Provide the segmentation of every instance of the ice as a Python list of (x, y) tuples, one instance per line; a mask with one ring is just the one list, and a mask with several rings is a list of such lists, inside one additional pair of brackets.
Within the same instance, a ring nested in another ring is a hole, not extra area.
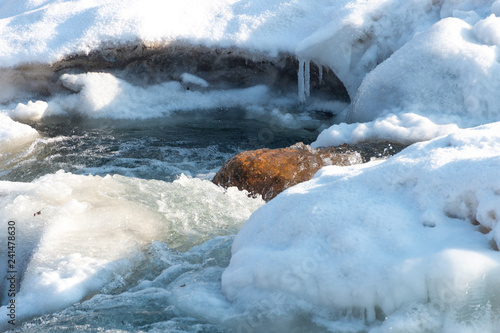
[(187, 73), (183, 73), (181, 76), (182, 83), (187, 84), (193, 84), (201, 87), (206, 88), (209, 86), (208, 82), (203, 79), (192, 74)]
[[(36, 320), (37, 326), (30, 323), (19, 328), (19, 332), (45, 332), (53, 330), (62, 330), (70, 325), (69, 331), (90, 331), (103, 329), (128, 332), (136, 328), (131, 328), (130, 323), (137, 323), (140, 329), (150, 332), (198, 332), (202, 329), (211, 332), (227, 331), (245, 331), (246, 326), (244, 322), (247, 318), (229, 303), (220, 292), (220, 277), (229, 260), (233, 235), (216, 237), (185, 252), (179, 252), (171, 249), (162, 242), (155, 241), (146, 247), (144, 254), (148, 259), (144, 261), (137, 281), (128, 282), (126, 292), (99, 294), (86, 301), (74, 305), (52, 315), (45, 316)], [(106, 288), (113, 288), (112, 282)]]
[(34, 101), (36, 102), (29, 101), (27, 104), (19, 103), (13, 111), (12, 110), (11, 117), (14, 119), (25, 120), (40, 120), (49, 105), (45, 102), (41, 101)]
[(176, 111), (205, 110), (221, 107), (242, 107), (254, 105), (255, 101), (270, 102), (271, 98), (268, 87), (261, 85), (243, 89), (218, 90), (205, 92), (188, 90), (179, 82), (173, 81), (145, 87), (135, 86), (109, 73), (87, 73), (85, 74), (66, 74), (61, 77), (62, 84), (75, 93), (67, 95), (60, 94), (48, 101), (47, 115), (66, 114), (79, 114), (94, 118), (141, 119), (160, 117)]
[[(16, 296), (18, 322), (33, 316), (63, 309), (92, 295), (104, 288), (117, 288), (140, 271), (139, 267), (145, 260), (143, 248), (155, 240), (165, 242), (171, 249), (186, 250), (216, 236), (233, 234), (256, 208), (263, 204), (263, 200), (249, 198), (246, 193), (230, 187), (226, 192), (207, 181), (182, 177), (172, 183), (115, 176), (82, 176), (59, 172), (44, 176), (31, 183), (0, 182), (0, 217), (4, 220), (15, 220), (17, 232), (16, 265), (22, 284)], [(6, 256), (0, 269), (0, 276), (6, 277)], [(3, 306), (8, 299), (2, 287), (0, 297)], [(4, 232), (0, 244), (6, 249), (6, 238)], [(5, 314), (5, 306), (1, 307), (0, 312)]]
[[(294, 301), (273, 303), (276, 313), (287, 313), (292, 302), (297, 311), (320, 313), (320, 307), (331, 311), (318, 317), (336, 323), (347, 310), (368, 322), (385, 319), (389, 322), (417, 306), (424, 306), (425, 311), (433, 312), (436, 306), (442, 315), (458, 325), (494, 323), (499, 319), (494, 314), (500, 307), (497, 296), (500, 291), (493, 283), (500, 275), (500, 254), (489, 246), (491, 240), (498, 242), (498, 213), (496, 207), (500, 191), (498, 168), (500, 161), (500, 122), (476, 128), (456, 131), (452, 134), (424, 143), (415, 144), (391, 159), (350, 167), (325, 167), (310, 181), (288, 189), (254, 213), (237, 235), (233, 244), (231, 263), (222, 276), (222, 290), (229, 300), (246, 309), (258, 308), (259, 302), (272, 300), (276, 293), (283, 294), (282, 298)], [(491, 305), (491, 317), (474, 318), (474, 304), (480, 304), (483, 312)], [(478, 223), (492, 232), (483, 236), (472, 223)], [(426, 330), (435, 326), (435, 319), (444, 325), (443, 319), (433, 317)]]
[[(310, 89), (311, 91), (310, 84), (311, 77), (310, 68), (310, 60), (299, 60), (298, 79), (298, 97), (299, 101), (304, 102), (306, 98), (310, 96)], [(322, 73), (320, 69), (319, 80), (321, 83)]]
[(306, 81), (305, 74), (305, 62), (301, 60), (299, 61), (298, 76), (298, 97), (299, 101), (304, 102), (306, 98), (306, 91), (305, 84), (306, 86), (305, 79)]
[(0, 112), (0, 154), (5, 153), (14, 146), (22, 145), (34, 141), (38, 136), (38, 132), (34, 129), (28, 125), (23, 124), (15, 121), (10, 118), (6, 113)]
[(310, 74), (310, 61), (304, 61), (304, 82), (305, 80), (304, 90), (305, 96), (308, 97), (310, 96), (310, 79), (311, 81)]

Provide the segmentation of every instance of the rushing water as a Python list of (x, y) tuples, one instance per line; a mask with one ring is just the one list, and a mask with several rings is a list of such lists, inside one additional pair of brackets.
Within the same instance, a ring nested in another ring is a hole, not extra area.
[(146, 120), (84, 119), (53, 118), (33, 125), (43, 135), (24, 151), (1, 160), (0, 180), (30, 181), (44, 174), (51, 173), (61, 169), (71, 173), (96, 175), (117, 174), (133, 177), (171, 181), (183, 173), (192, 177), (209, 178), (230, 157), (243, 150), (283, 147), (301, 141), (309, 143), (317, 137), (317, 131), (301, 129), (292, 131), (266, 122), (227, 117), (225, 112), (218, 116), (204, 117), (194, 114), (192, 118), (186, 115), (178, 118), (159, 118)]
[[(17, 320), (15, 328), (0, 320), (0, 329), (27, 332), (224, 332), (247, 328), (249, 320), (226, 300), (220, 291), (220, 276), (230, 261), (232, 238), (252, 212), (264, 203), (260, 198), (254, 199), (235, 189), (224, 191), (208, 181), (229, 157), (243, 150), (265, 147), (283, 147), (299, 141), (310, 142), (317, 136), (317, 132), (304, 129), (289, 130), (263, 122), (230, 116), (225, 112), (221, 114), (135, 121), (53, 118), (32, 125), (42, 136), (26, 146), (4, 154), (0, 163), (0, 182), (0, 217), (16, 222), (16, 258), (18, 275), (16, 301)], [(9, 300), (5, 288), (0, 293), (3, 317)], [(6, 276), (6, 262), (1, 261), (0, 277)], [(0, 244), (4, 249), (6, 236), (1, 238)]]

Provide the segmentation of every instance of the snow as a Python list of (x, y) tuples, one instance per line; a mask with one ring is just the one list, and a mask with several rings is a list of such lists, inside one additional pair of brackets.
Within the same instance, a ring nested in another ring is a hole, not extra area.
[[(209, 1), (192, 0), (177, 2), (127, 0), (123, 2), (98, 0), (88, 1), (19, 1), (5, 0), (0, 3), (0, 66), (5, 67), (34, 63), (51, 63), (76, 53), (87, 53), (95, 49), (140, 42), (147, 44), (165, 46), (173, 41), (212, 47), (238, 47), (250, 52), (262, 52), (276, 57), (282, 52), (295, 54), (300, 61), (298, 72), (298, 101), (306, 101), (310, 93), (310, 62), (331, 68), (345, 85), (352, 101), (346, 116), (337, 118), (338, 122), (359, 123), (382, 121), (392, 114), (400, 118), (410, 112), (428, 118), (418, 129), (412, 124), (407, 126), (401, 122), (393, 132), (385, 130), (372, 136), (408, 143), (425, 140), (448, 132), (444, 128), (453, 123), (463, 129), (497, 120), (499, 107), (497, 98), (499, 65), (496, 54), (500, 38), (499, 1), (418, 0), (400, 1), (323, 0), (305, 1), (241, 1), (227, 0)], [(15, 119), (33, 119), (66, 112), (82, 101), (91, 117), (121, 117), (104, 109), (120, 105), (117, 97), (124, 91), (129, 107), (139, 111), (138, 105), (147, 104), (142, 113), (134, 114), (126, 107), (121, 118), (154, 117), (165, 114), (150, 105), (168, 104), (170, 109), (191, 109), (198, 106), (192, 102), (195, 96), (190, 94), (172, 95), (180, 87), (167, 83), (156, 86), (156, 97), (143, 99), (144, 93), (140, 88), (132, 93), (128, 83), (99, 74), (88, 73), (89, 78), (61, 77), (63, 86), (71, 87), (71, 80), (77, 80), (82, 87), (80, 97), (62, 98), (57, 101), (39, 100), (50, 104), (45, 112), (31, 107), (19, 109), (12, 113)], [(221, 92), (202, 96), (203, 104), (218, 107), (242, 106), (232, 98)], [(358, 136), (348, 132), (343, 124), (341, 129), (335, 127), (322, 134), (321, 145), (337, 144), (339, 138), (334, 135), (328, 140), (328, 133), (343, 132), (346, 138)], [(180, 81), (206, 88), (210, 83), (196, 77), (196, 73), (185, 73)], [(442, 129), (427, 130), (426, 124), (430, 121)], [(6, 96), (11, 99), (13, 94), (4, 82)], [(99, 88), (96, 95), (88, 90), (92, 85)], [(404, 132), (425, 133), (422, 137)], [(359, 131), (357, 126), (349, 126), (354, 131)], [(160, 90), (168, 97), (160, 98)]]
[[(264, 301), (275, 319), (289, 318), (298, 309), (311, 315), (316, 324), (331, 330), (369, 330), (373, 333), (392, 331), (498, 331), (500, 290), (495, 282), (500, 276), (500, 254), (492, 249), (500, 240), (499, 216), (500, 114), (500, 0), (289, 0), (219, 0), (215, 1), (103, 0), (0, 0), (0, 66), (6, 68), (35, 63), (50, 64), (76, 53), (87, 53), (96, 49), (140, 42), (165, 46), (174, 41), (211, 47), (233, 47), (277, 57), (283, 52), (294, 54), (300, 63), (297, 69), (298, 99), (307, 108), (322, 104), (311, 100), (311, 62), (322, 67), (331, 68), (346, 87), (352, 103), (336, 116), (337, 123), (321, 132), (313, 147), (388, 140), (412, 145), (392, 159), (349, 167), (325, 167), (310, 181), (287, 190), (254, 213), (234, 240), (231, 263), (222, 276), (222, 291), (234, 306), (247, 311), (261, 308)], [(173, 112), (225, 107), (245, 109), (248, 118), (275, 119), (293, 129), (315, 121), (307, 114), (292, 115), (285, 110), (297, 102), (287, 96), (274, 96), (270, 88), (262, 85), (238, 89), (210, 90), (211, 84), (194, 73), (183, 73), (181, 80), (142, 86), (134, 85), (115, 74), (91, 72), (62, 74), (58, 82), (67, 91), (51, 96), (35, 96), (4, 107), (0, 116), (0, 148), (34, 139), (38, 134), (30, 127), (15, 121), (34, 121), (52, 115), (139, 119), (170, 116)], [(81, 285), (69, 299), (78, 300), (88, 290), (99, 287), (80, 283), (99, 270), (103, 262), (90, 263), (70, 253), (64, 262), (49, 262), (43, 282), (63, 288), (67, 287), (57, 276), (57, 264), (66, 269), (84, 262), (84, 269), (71, 271), (75, 278), (66, 282)], [(64, 176), (57, 174), (23, 188), (24, 195), (40, 199), (31, 191), (48, 179), (58, 183)], [(2, 94), (10, 99), (17, 94), (2, 77)], [(101, 182), (72, 177), (67, 194), (80, 182)], [(68, 199), (69, 208), (85, 211), (91, 208)], [(1, 198), (7, 206), (14, 204), (12, 195)], [(18, 185), (2, 183), (7, 193)], [(213, 300), (229, 307), (217, 294)], [(46, 192), (49, 197), (67, 193)], [(203, 89), (186, 89), (193, 84)], [(46, 288), (33, 281), (34, 288)]]
[[(48, 107), (46, 111), (49, 114), (72, 114), (77, 113), (95, 118), (143, 118), (149, 118), (162, 116), (178, 110), (203, 110), (212, 109), (224, 104), (230, 107), (242, 107), (253, 104), (253, 100), (260, 100), (269, 101), (268, 88), (264, 86), (257, 86), (243, 89), (207, 92), (189, 91), (178, 82), (174, 81), (146, 87), (134, 86), (127, 82), (108, 73), (87, 73), (85, 74), (64, 74), (61, 78), (62, 85), (71, 90), (76, 94), (64, 95), (58, 95), (48, 102)], [(184, 76), (184, 81), (193, 81), (193, 78)]]
[[(363, 47), (356, 66), (363, 66), (363, 70), (357, 69), (341, 75), (345, 75), (347, 83), (351, 82), (353, 100), (343, 120), (349, 124), (337, 124), (326, 130), (320, 135), (316, 144), (323, 146), (345, 143), (355, 143), (371, 139), (391, 140), (406, 143), (418, 142), (451, 132), (454, 126), (465, 128), (493, 122), (499, 119), (500, 101), (497, 93), (500, 87), (500, 65), (497, 54), (499, 45), (500, 21), (494, 13), (497, 2), (492, 6), (489, 1), (445, 1), (440, 10), (440, 19), (432, 24), (434, 5), (427, 16), (419, 18), (418, 13), (410, 21), (418, 17), (418, 28), (410, 35), (399, 27), (402, 12), (396, 10), (378, 20), (370, 33), (374, 35), (369, 41), (370, 46)], [(379, 56), (373, 58), (378, 65), (367, 65), (363, 59), (369, 59), (374, 47), (379, 55), (381, 39), (388, 58), (384, 60)], [(383, 20), (391, 20), (393, 26), (387, 26), (388, 31), (376, 31)], [(418, 124), (413, 121), (406, 121), (414, 115), (427, 118)], [(398, 43), (394, 44), (387, 32), (399, 36)], [(352, 68), (352, 59), (340, 65), (344, 68)], [(357, 73), (361, 79), (359, 86), (351, 76)], [(317, 41), (319, 46), (307, 46), (314, 51), (325, 43)], [(392, 130), (381, 123), (395, 124)], [(361, 32), (358, 28), (354, 37), (358, 38)], [(416, 6), (416, 2), (408, 2), (407, 6)], [(406, 36), (404, 46), (400, 36)], [(387, 51), (390, 45), (395, 52)], [(339, 40), (338, 33), (332, 35)], [(422, 6), (426, 1), (419, 1)], [(366, 21), (362, 19), (365, 29)]]
[(215, 1), (191, 0), (182, 1), (136, 0), (115, 1), (99, 0), (91, 0), (60, 1), (54, 0), (34, 1), (3, 0), (0, 4), (0, 66), (11, 66), (25, 62), (36, 62), (51, 63), (73, 53), (87, 52), (107, 43), (115, 44), (142, 41), (152, 43), (167, 43), (173, 40), (184, 40), (197, 44), (212, 46), (237, 46), (276, 55), (281, 51), (293, 52), (298, 42), (314, 32), (321, 24), (330, 19), (330, 15), (336, 5), (327, 0), (317, 0), (304, 2), (288, 1), (219, 0)]
[(423, 31), (439, 20), (440, 3), (436, 1), (426, 0), (392, 1), (347, 1), (344, 7), (340, 6), (332, 15), (331, 21), (324, 25), (313, 34), (300, 42), (297, 48), (297, 52), (300, 56), (331, 67), (345, 85), (351, 97), (355, 96), (358, 87), (366, 74), (386, 59), (394, 52), (413, 38), (413, 36)]
[(390, 58), (367, 75), (362, 84), (348, 117), (352, 121), (361, 122), (373, 120), (379, 112), (396, 109), (405, 110), (411, 109), (429, 117), (460, 116), (460, 126), (471, 126), (497, 119), (499, 115), (497, 90), (500, 86), (500, 65), (496, 59), (496, 47), (489, 44), (495, 36), (490, 17), (477, 23), (475, 27), (461, 20), (454, 18), (443, 19), (396, 52)]
[(26, 104), (20, 103), (16, 106), (14, 110), (12, 110), (11, 116), (13, 119), (28, 120), (40, 120), (45, 112), (48, 106), (47, 102), (42, 101), (38, 101), (34, 102), (30, 101)]
[[(322, 169), (312, 180), (290, 188), (254, 213), (238, 234), (233, 244), (231, 263), (222, 276), (223, 293), (233, 302), (249, 309), (279, 293), (307, 303), (293, 302), (297, 308), (317, 315), (323, 307), (332, 310), (327, 316), (318, 315), (323, 320), (335, 322), (338, 318), (330, 313), (360, 310), (359, 316), (370, 322), (408, 311), (416, 304), (422, 304), (430, 313), (435, 306), (449, 317), (461, 311), (482, 313), (499, 309), (498, 297), (500, 290), (494, 282), (500, 277), (500, 253), (490, 248), (490, 241), (500, 242), (499, 221), (500, 186), (498, 168), (500, 164), (500, 122), (482, 127), (456, 131), (452, 134), (430, 141), (413, 145), (391, 159), (347, 167), (328, 166)], [(277, 314), (289, 312), (288, 304), (275, 304)], [(484, 236), (472, 222), (493, 230)], [(475, 302), (481, 305), (476, 310), (470, 305)], [(463, 324), (464, 319), (458, 318), (456, 323)]]
[(443, 135), (455, 132), (459, 127), (455, 124), (445, 124), (441, 125), (433, 122), (428, 118), (422, 116), (415, 113), (401, 113), (397, 114), (389, 114), (369, 122), (348, 124), (344, 123), (334, 125), (327, 129), (321, 132), (316, 141), (311, 144), (315, 148), (320, 147), (337, 146), (346, 143), (355, 144), (373, 141), (386, 141), (399, 142), (403, 144), (410, 144), (415, 142), (428, 140)]
[(146, 119), (176, 115), (189, 117), (191, 111), (207, 115), (223, 108), (237, 109), (246, 119), (258, 119), (273, 126), (281, 126), (285, 128), (319, 128), (322, 122), (312, 118), (307, 111), (314, 110), (325, 110), (336, 113), (347, 105), (341, 101), (311, 103), (310, 107), (302, 112), (292, 112), (297, 103), (293, 97), (274, 93), (270, 88), (264, 85), (258, 85), (246, 88), (218, 90), (207, 90), (209, 83), (201, 78), (187, 73), (182, 74), (181, 81), (171, 81), (149, 86), (140, 86), (134, 85), (110, 73), (91, 72), (82, 74), (63, 74), (59, 81), (63, 87), (68, 89), (68, 93), (57, 94), (45, 101), (41, 100), (19, 103), (11, 110), (6, 106), (7, 113), (14, 119), (26, 122), (52, 116), (82, 116), (90, 118), (125, 119)]

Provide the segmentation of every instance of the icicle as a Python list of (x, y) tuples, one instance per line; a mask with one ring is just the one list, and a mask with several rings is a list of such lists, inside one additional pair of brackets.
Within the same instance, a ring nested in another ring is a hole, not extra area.
[(308, 97), (310, 96), (310, 61), (305, 61), (305, 71), (304, 75), (305, 85), (305, 96)]
[(306, 97), (310, 96), (310, 60), (303, 60), (299, 59), (298, 82), (298, 97), (299, 101), (304, 102), (306, 99)]
[(323, 67), (322, 65), (318, 65), (319, 71), (319, 83), (321, 86), (323, 74)]
[(305, 100), (305, 90), (304, 73), (305, 61), (303, 61), (299, 59), (298, 79), (298, 97), (299, 101), (304, 102)]

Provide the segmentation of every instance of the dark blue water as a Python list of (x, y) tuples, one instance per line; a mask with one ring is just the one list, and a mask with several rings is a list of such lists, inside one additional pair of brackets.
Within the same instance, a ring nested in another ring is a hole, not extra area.
[(31, 125), (38, 130), (42, 137), (34, 142), (24, 153), (5, 157), (9, 160), (3, 162), (6, 166), (0, 173), (0, 180), (23, 181), (30, 181), (42, 175), (62, 170), (73, 173), (98, 175), (115, 174), (146, 179), (173, 180), (181, 174), (208, 179), (232, 156), (242, 151), (263, 148), (285, 147), (300, 141), (310, 144), (317, 136), (317, 131), (304, 129), (289, 129), (254, 120), (218, 116), (205, 117), (185, 116), (177, 118), (166, 118), (143, 120), (126, 120), (104, 119), (95, 120), (71, 118), (49, 119)]

